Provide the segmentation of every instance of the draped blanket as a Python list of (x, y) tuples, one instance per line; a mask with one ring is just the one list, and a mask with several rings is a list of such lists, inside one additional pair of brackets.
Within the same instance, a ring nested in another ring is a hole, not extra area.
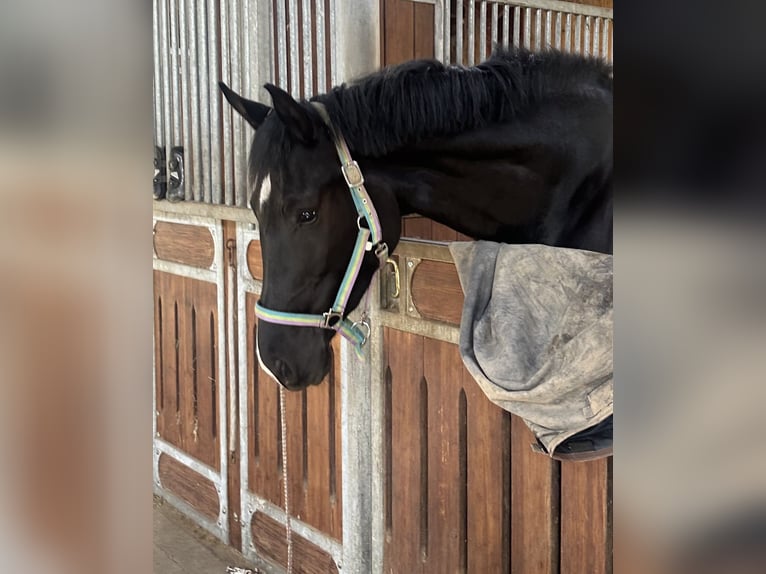
[(522, 417), (550, 454), (566, 438), (607, 418), (613, 411), (613, 268), (612, 255), (539, 245), (513, 245), (477, 241), (451, 243), (450, 248), (465, 296), (460, 332), (460, 351), (464, 364), (491, 401), (504, 409)]

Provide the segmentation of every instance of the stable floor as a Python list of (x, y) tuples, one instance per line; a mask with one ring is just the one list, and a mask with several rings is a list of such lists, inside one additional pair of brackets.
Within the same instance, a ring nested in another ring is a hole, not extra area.
[(153, 515), (153, 530), (154, 550), (153, 554), (154, 574), (225, 574), (230, 567), (237, 573), (259, 573), (239, 552), (217, 540), (192, 522), (163, 500), (155, 497)]

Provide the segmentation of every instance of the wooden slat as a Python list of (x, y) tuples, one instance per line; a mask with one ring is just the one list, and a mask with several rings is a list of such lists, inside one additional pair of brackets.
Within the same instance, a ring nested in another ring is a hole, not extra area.
[(214, 484), (207, 479), (171, 457), (164, 453), (159, 456), (158, 468), (161, 485), (186, 502), (203, 515), (213, 520), (217, 520), (219, 512), (219, 498)]
[(419, 3), (414, 5), (414, 52), (413, 57), (416, 59), (430, 59), (434, 58), (434, 46), (435, 42), (434, 23), (434, 5), (422, 4)]
[(162, 333), (157, 332), (156, 349), (162, 353), (156, 357), (157, 369), (161, 376), (157, 383), (162, 385), (162, 401), (158, 405), (158, 431), (161, 437), (195, 458), (216, 469), (220, 468), (218, 407), (217, 338), (218, 323), (217, 306), (217, 288), (215, 284), (162, 272), (154, 271), (155, 297), (162, 300)]
[[(191, 452), (201, 460), (217, 469), (220, 463), (219, 443), (222, 423), (219, 419), (219, 392), (218, 353), (218, 324), (217, 295), (215, 285), (202, 282), (195, 282), (195, 305), (196, 325), (195, 329), (196, 339), (196, 349), (197, 413), (195, 450)], [(191, 329), (187, 334), (191, 337)]]
[(415, 269), (412, 277), (411, 290), (413, 302), (418, 311), (423, 317), (457, 325), (460, 325), (464, 297), (456, 269), (453, 264), (435, 261), (423, 260)]
[(455, 241), (457, 238), (457, 232), (451, 228), (443, 224), (437, 222), (433, 222), (432, 229), (432, 234), (430, 239), (437, 241)]
[(607, 507), (608, 499), (607, 468), (607, 458), (588, 462), (565, 462), (561, 464), (561, 574), (573, 574), (583, 572), (598, 574), (604, 574), (611, 571), (612, 556), (608, 549), (610, 533), (608, 527)]
[[(256, 550), (259, 555), (276, 564), (286, 567), (287, 561), (287, 549), (284, 526), (261, 512), (255, 512), (251, 526), (253, 540)], [(337, 568), (331, 556), (321, 549), (297, 534), (293, 531), (293, 573), (298, 574), (326, 574), (337, 573)]]
[(468, 486), (468, 572), (509, 572), (509, 547), (507, 543), (510, 533), (510, 493), (509, 489), (511, 456), (510, 447), (510, 415), (489, 401), (467, 370), (462, 366), (462, 384), (467, 398), (468, 448), (467, 474)]
[(192, 225), (158, 221), (154, 227), (154, 248), (158, 258), (201, 268), (208, 268), (213, 264), (215, 247), (213, 238), (208, 229), (204, 227)]
[(383, 30), (384, 42), (383, 65), (387, 66), (396, 64), (410, 60), (414, 58), (414, 4), (406, 0), (384, 0), (384, 26)]
[(385, 541), (385, 572), (428, 572), (423, 563), (424, 554), (423, 549), (427, 550), (427, 528), (423, 528), (426, 518), (423, 513), (429, 511), (421, 493), (424, 484), (420, 481), (427, 477), (428, 467), (421, 459), (424, 436), (422, 420), (423, 406), (421, 392), (421, 382), (423, 378), (423, 338), (392, 329), (386, 329), (388, 365), (391, 381), (391, 404), (390, 421), (391, 439), (390, 450), (391, 482), (385, 489), (391, 494), (385, 502), (386, 507), (390, 509), (390, 526), (387, 530)]
[(431, 233), (432, 221), (429, 219), (421, 216), (413, 217), (408, 216), (402, 219), (402, 237), (421, 239), (431, 239)]
[[(331, 375), (320, 384), (306, 390), (306, 413), (304, 430), (303, 392), (287, 392), (286, 399), (288, 442), (288, 477), (290, 484), (291, 514), (326, 534), (340, 540), (342, 536), (341, 474), (340, 389), (339, 340), (336, 336), (332, 343), (335, 358)], [(255, 347), (255, 325), (254, 306), (258, 296), (249, 292), (246, 297), (249, 401), (249, 490), (281, 507), (284, 503), (281, 463), (278, 385), (258, 365)], [(330, 430), (331, 415), (335, 426)], [(330, 408), (331, 400), (335, 406)]]
[(251, 240), (247, 247), (247, 265), (251, 275), (255, 280), (263, 280), (263, 264), (260, 244), (260, 240)]
[(424, 376), (428, 384), (428, 503), (429, 515), (427, 572), (444, 572), (465, 571), (468, 558), (467, 547), (467, 500), (466, 467), (463, 450), (465, 445), (461, 435), (465, 435), (467, 422), (462, 420), (465, 413), (461, 406), (461, 385), (460, 374), (462, 363), (453, 345), (430, 339), (424, 339)]
[[(307, 392), (308, 402), (307, 432), (308, 480), (305, 496), (306, 521), (338, 540), (342, 538), (341, 521), (342, 512), (339, 481), (340, 475), (340, 460), (341, 454), (334, 441), (335, 437), (340, 437), (337, 405), (333, 405), (334, 416), (331, 422), (331, 401), (335, 401), (340, 391), (339, 383), (340, 375), (340, 340), (337, 336), (332, 342), (334, 363), (328, 380), (317, 386), (310, 387)], [(335, 433), (331, 429), (332, 424), (335, 428)]]
[[(558, 572), (559, 544), (558, 530), (559, 508), (559, 484), (558, 463), (543, 455), (533, 452), (529, 446), (535, 441), (533, 434), (519, 417), (511, 416), (511, 573), (516, 574), (526, 574), (531, 572), (545, 574)], [(590, 573), (589, 569), (580, 571)]]
[(173, 282), (174, 276), (154, 270), (154, 277), (155, 295), (162, 299), (162, 332), (161, 336), (162, 358), (161, 362), (164, 405), (158, 406), (160, 421), (159, 430), (162, 439), (182, 449), (181, 439), (180, 416), (177, 406), (177, 397), (176, 328), (176, 302), (179, 294), (177, 286), (177, 281)]
[(302, 520), (306, 517), (304, 470), (303, 462), (304, 448), (304, 424), (302, 415), (303, 411), (304, 391), (289, 391), (284, 394), (286, 401), (285, 409), (287, 422), (288, 468), (287, 478), (290, 490), (290, 511), (292, 515)]
[[(249, 488), (255, 493), (276, 505), (282, 505), (278, 418), (277, 413), (279, 408), (277, 383), (273, 380), (259, 367), (255, 346), (257, 324), (254, 312), (257, 295), (248, 293), (246, 298), (248, 345), (248, 380), (251, 405), (249, 412), (249, 454), (252, 458), (249, 467)], [(253, 453), (257, 440), (258, 454)], [(253, 405), (257, 394), (257, 406)]]

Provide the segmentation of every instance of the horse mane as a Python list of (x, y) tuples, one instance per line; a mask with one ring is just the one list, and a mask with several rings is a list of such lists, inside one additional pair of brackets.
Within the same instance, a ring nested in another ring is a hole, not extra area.
[(425, 139), (437, 138), (512, 120), (551, 98), (589, 93), (596, 89), (612, 91), (612, 67), (602, 60), (554, 51), (535, 53), (522, 49), (499, 48), (484, 62), (473, 67), (447, 66), (435, 60), (417, 60), (385, 68), (351, 83), (338, 86), (328, 93), (312, 98), (325, 105), (334, 124), (344, 136), (350, 148), (363, 156), (378, 157)]

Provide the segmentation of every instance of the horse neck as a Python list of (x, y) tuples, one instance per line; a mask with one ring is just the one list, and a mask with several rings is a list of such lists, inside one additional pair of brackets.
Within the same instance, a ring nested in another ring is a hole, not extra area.
[(517, 243), (535, 241), (536, 223), (545, 206), (547, 196), (542, 158), (536, 159), (541, 165), (525, 165), (512, 161), (506, 156), (477, 156), (476, 152), (456, 153), (439, 150), (411, 149), (383, 158), (369, 161), (370, 167), (366, 169), (372, 187), (385, 189), (395, 196), (402, 216), (413, 213), (427, 217), (474, 238)]

